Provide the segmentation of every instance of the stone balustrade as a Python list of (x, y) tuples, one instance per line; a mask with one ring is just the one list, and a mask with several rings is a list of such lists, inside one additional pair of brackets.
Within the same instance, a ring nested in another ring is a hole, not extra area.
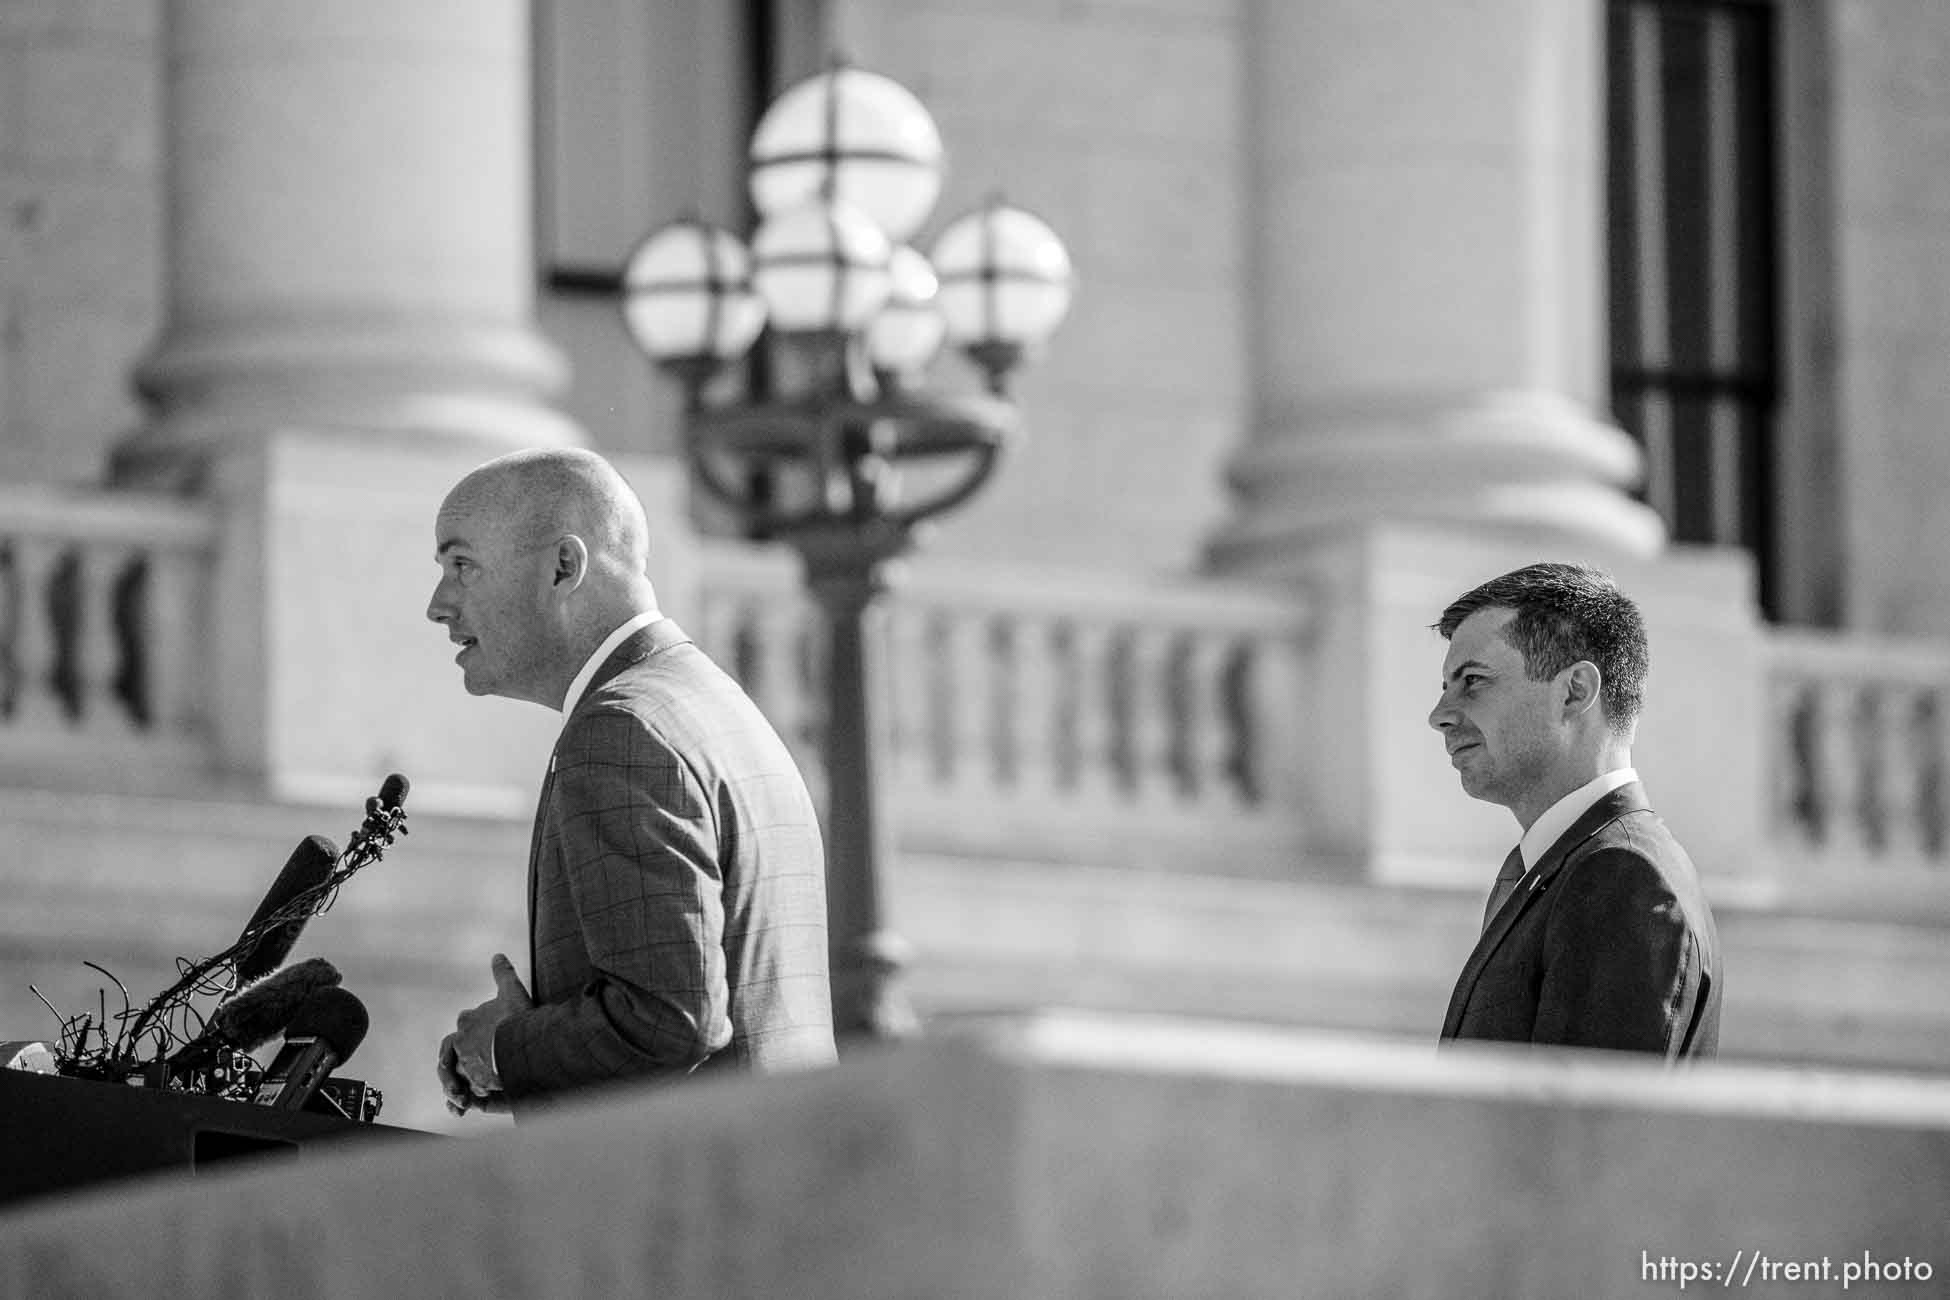
[[(888, 595), (880, 631), (888, 640), (886, 745), (905, 843), (986, 854), (1063, 850), (1066, 858), (1157, 856), (1169, 845), (1176, 864), (1277, 876), (1295, 865), (1302, 818), (1290, 788), (1295, 688), (1305, 652), (1306, 608), (1291, 595), (1236, 583), (916, 566)], [(712, 547), (703, 561), (698, 641), (745, 684), (819, 786), (822, 683), (818, 613), (802, 590), (790, 556)]]
[(1950, 753), (1950, 649), (1930, 643), (1900, 643), (1798, 629), (1775, 629), (1768, 637), (1770, 715), (1777, 732), (1769, 738), (1771, 817), (1787, 850), (1826, 868), (1818, 874), (1832, 875), (1835, 867), (1862, 864), (1883, 874), (1907, 872), (1950, 878), (1950, 792), (1945, 789), (1946, 760)]
[[(1302, 745), (1318, 743), (1303, 715), (1311, 642), (1309, 606), (1289, 589), (1231, 581), (932, 565), (920, 560), (902, 570), (880, 612), (888, 666), (884, 744), (900, 842), (925, 851), (1280, 877), (1300, 868), (1309, 814), (1297, 792)], [(164, 497), (35, 487), (0, 489), (0, 764), (58, 785), (107, 770), (121, 786), (188, 776), (208, 761), (213, 727), (208, 688), (218, 521), (209, 510)], [(1791, 627), (1766, 632), (1768, 809), (1787, 883), (1838, 883), (1861, 873), (1937, 886), (1950, 874), (1950, 649)], [(699, 642), (747, 686), (822, 792), (822, 636), (793, 557), (783, 551), (712, 542), (702, 548), (698, 597), (686, 618)]]
[(38, 487), (0, 489), (0, 758), (16, 769), (52, 770), (99, 762), (103, 757), (141, 755), (193, 765), (208, 723), (199, 667), (213, 626), (207, 616), (217, 525), (210, 512), (170, 500)]

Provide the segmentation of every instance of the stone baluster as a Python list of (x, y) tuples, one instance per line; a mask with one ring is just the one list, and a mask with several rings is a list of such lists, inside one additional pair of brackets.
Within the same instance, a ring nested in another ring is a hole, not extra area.
[(15, 543), (11, 537), (0, 536), (0, 722), (10, 721), (14, 712), (12, 701), (18, 690), (17, 682), (20, 674), (17, 652), (18, 631), (24, 602), (21, 593)]
[(885, 662), (889, 680), (890, 729), (894, 777), (902, 786), (923, 787), (933, 783), (937, 774), (935, 734), (932, 724), (934, 698), (939, 688), (936, 658), (929, 654), (928, 635), (931, 610), (912, 600), (895, 600), (886, 605), (888, 650)]
[(1950, 734), (1946, 734), (1946, 727), (1950, 727), (1950, 710), (1945, 709), (1944, 687), (1934, 686), (1921, 690), (1912, 720), (1915, 759), (1918, 771), (1918, 829), (1921, 851), (1933, 864), (1940, 865), (1950, 847), (1950, 788), (1946, 788), (1946, 779), (1950, 777)]
[(1030, 798), (1049, 798), (1055, 786), (1055, 769), (1058, 645), (1059, 624), (1056, 619), (1035, 614), (1021, 614), (1006, 621), (1013, 681), (1007, 694), (1011, 715), (1008, 731), (1012, 746), (1011, 779), (1017, 794)]
[(1860, 839), (1871, 856), (1879, 859), (1887, 856), (1890, 818), (1889, 794), (1880, 729), (1883, 718), (1881, 702), (1888, 690), (1878, 682), (1866, 681), (1857, 685), (1852, 701), (1844, 716), (1846, 727), (1844, 742), (1852, 758), (1855, 782), (1853, 808)]
[(1770, 721), (1778, 737), (1773, 748), (1776, 758), (1770, 771), (1770, 793), (1774, 802), (1773, 823), (1784, 828), (1798, 850), (1810, 850), (1821, 842), (1826, 815), (1822, 782), (1823, 760), (1822, 717), (1819, 686), (1794, 677), (1782, 677), (1774, 683)]
[(12, 720), (17, 728), (52, 728), (65, 726), (68, 720), (54, 689), (60, 651), (50, 607), (50, 589), (62, 557), (62, 543), (55, 539), (30, 535), (17, 537), (13, 542), (15, 591), (14, 632), (15, 699)]
[(1915, 720), (1921, 705), (1921, 696), (1915, 687), (1892, 683), (1877, 692), (1874, 741), (1877, 747), (1884, 850), (1892, 859), (1914, 863), (1922, 854), (1925, 793), (1923, 769), (1918, 752)]
[(1230, 635), (1197, 630), (1189, 635), (1183, 681), (1186, 696), (1182, 713), (1187, 733), (1182, 747), (1187, 769), (1186, 799), (1216, 809), (1235, 809), (1240, 803), (1238, 786), (1230, 769), (1234, 741), (1225, 700), (1225, 680), (1236, 647)]
[(116, 676), (123, 663), (116, 620), (116, 584), (127, 569), (134, 550), (127, 546), (94, 541), (79, 548), (75, 677), (83, 729), (95, 735), (121, 735), (131, 730), (129, 713), (116, 693)]
[(1283, 632), (1258, 637), (1227, 678), (1227, 716), (1235, 738), (1236, 759), (1235, 782), (1245, 805), (1281, 811), (1307, 806), (1305, 789), (1299, 784), (1306, 750), (1318, 748), (1316, 716), (1309, 706), (1317, 698), (1306, 689), (1310, 650), (1295, 633)]
[(137, 695), (146, 701), (150, 728), (162, 735), (186, 735), (197, 723), (203, 683), (198, 647), (206, 625), (203, 615), (205, 594), (196, 581), (198, 555), (185, 549), (164, 546), (150, 549), (145, 561), (146, 571), (133, 621), (144, 649), (144, 678)]
[(1819, 810), (1820, 841), (1824, 849), (1831, 854), (1866, 856), (1868, 846), (1861, 822), (1862, 776), (1853, 724), (1860, 688), (1856, 683), (1830, 680), (1818, 684), (1815, 704), (1816, 806)]
[(1138, 803), (1159, 803), (1171, 795), (1177, 782), (1170, 766), (1173, 740), (1172, 705), (1168, 687), (1172, 632), (1142, 623), (1129, 629), (1127, 647), (1128, 688), (1127, 703), (1129, 782), (1132, 795)]
[(1108, 798), (1116, 787), (1116, 738), (1113, 676), (1112, 629), (1108, 623), (1085, 617), (1071, 624), (1074, 682), (1074, 706), (1071, 746), (1074, 757), (1074, 790), (1079, 799), (1096, 802)]
[(950, 617), (947, 640), (952, 708), (952, 781), (959, 790), (970, 793), (989, 793), (995, 784), (996, 760), (993, 654), (988, 615), (956, 613)]

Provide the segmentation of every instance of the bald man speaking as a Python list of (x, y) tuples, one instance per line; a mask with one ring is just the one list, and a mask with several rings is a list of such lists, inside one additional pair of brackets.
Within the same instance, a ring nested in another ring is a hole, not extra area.
[(565, 719), (542, 785), (529, 861), (529, 984), (502, 954), (491, 959), (495, 996), (461, 1016), (440, 1047), (437, 1071), (451, 1110), (524, 1110), (577, 1090), (614, 1082), (662, 1080), (722, 1067), (769, 1071), (818, 1066), (835, 1060), (828, 975), (822, 839), (804, 781), (779, 737), (744, 692), (659, 611), (647, 572), (647, 524), (640, 500), (611, 464), (587, 450), (540, 450), (502, 456), (465, 475), (440, 506), (434, 535), (441, 576), (426, 612), (454, 641), (466, 690), (559, 709)]

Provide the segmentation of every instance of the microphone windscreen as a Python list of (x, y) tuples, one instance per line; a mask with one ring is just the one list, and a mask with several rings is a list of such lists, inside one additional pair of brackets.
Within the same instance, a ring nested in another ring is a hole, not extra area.
[(381, 806), (390, 809), (400, 808), (410, 788), (410, 781), (401, 773), (392, 773), (385, 777), (379, 790), (378, 797)]
[(287, 1041), (295, 1038), (314, 1037), (329, 1045), (341, 1064), (348, 1060), (362, 1042), (369, 1028), (369, 1015), (363, 1004), (357, 997), (341, 987), (329, 987), (314, 992), (298, 1010), (284, 1030)]
[[(337, 846), (326, 836), (313, 834), (295, 848), (240, 936), (240, 940), (305, 892), (325, 883), (338, 860)], [(238, 979), (243, 982), (254, 980), (278, 968), (294, 946), (309, 915), (305, 915), (266, 930), (239, 953), (235, 966)]]
[(213, 1014), (205, 1036), (247, 1053), (285, 1030), (305, 1003), (320, 990), (340, 984), (340, 972), (327, 960), (315, 957), (288, 966), (239, 991)]

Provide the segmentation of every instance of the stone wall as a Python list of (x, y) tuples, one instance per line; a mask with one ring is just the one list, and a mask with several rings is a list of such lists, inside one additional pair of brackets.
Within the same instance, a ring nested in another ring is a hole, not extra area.
[[(1950, 1094), (1941, 1083), (1728, 1069), (1673, 1072), (1576, 1053), (1547, 1057), (1389, 1048), (1326, 1037), (1127, 1027), (1074, 1018), (1034, 1020), (989, 1039), (905, 1049), (812, 1074), (619, 1096), (474, 1141), (307, 1149), (295, 1166), (167, 1179), (0, 1216), (0, 1292), (23, 1295), (303, 1295), (962, 1297), (1386, 1296), (1606, 1297), (1739, 1282), (1742, 1295), (1840, 1294), (1844, 1281), (1872, 1295), (1938, 1293), (1947, 1266), (1941, 1225), (1950, 1214)], [(1780, 1266), (1813, 1264), (1816, 1286)]]
[(835, 42), (854, 59), (909, 86), (934, 114), (948, 152), (948, 176), (936, 216), (918, 242), (995, 190), (1048, 220), (1068, 246), (1078, 275), (1075, 305), (1043, 358), (1018, 380), (1029, 433), (981, 498), (944, 524), (932, 549), (941, 555), (1142, 570), (1194, 568), (1204, 538), (1223, 516), (1222, 465), (1243, 431), (1249, 399), (1245, 330), (1243, 23), (1235, 0), (1160, 0), (1144, 4), (1058, 5), (957, 0), (849, 0), (835, 6)]

